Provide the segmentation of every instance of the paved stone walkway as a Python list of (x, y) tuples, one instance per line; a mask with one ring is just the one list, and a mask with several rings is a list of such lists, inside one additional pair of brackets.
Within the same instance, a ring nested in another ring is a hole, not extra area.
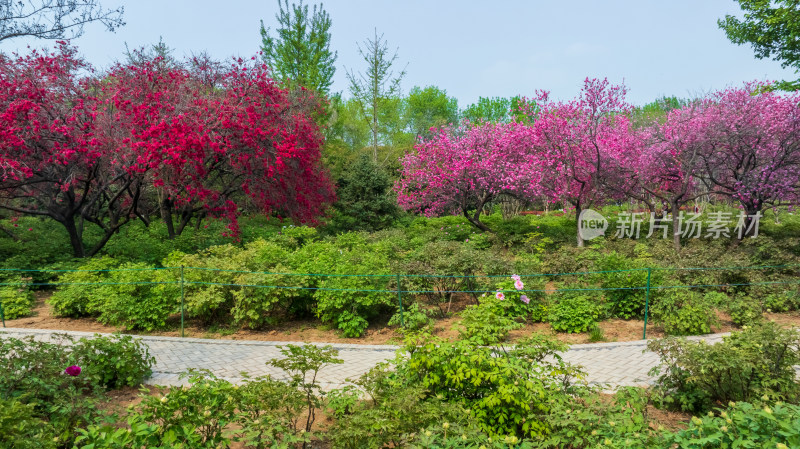
[[(184, 382), (178, 376), (189, 368), (209, 369), (217, 376), (234, 382), (242, 380), (241, 372), (247, 372), (251, 377), (269, 374), (278, 379), (286, 378), (281, 370), (266, 365), (267, 360), (281, 356), (278, 346), (288, 344), (302, 344), (298, 342), (273, 342), (141, 336), (156, 360), (153, 376), (145, 383), (157, 385), (179, 385)], [(634, 341), (575, 345), (562, 355), (564, 360), (582, 366), (587, 374), (587, 381), (594, 384), (606, 384), (610, 387), (621, 386), (644, 386), (653, 380), (646, 373), (659, 362), (655, 353), (645, 352), (646, 341)], [(348, 384), (347, 379), (355, 379), (378, 363), (392, 359), (398, 346), (382, 345), (332, 344), (345, 363), (324, 368), (320, 373), (319, 381), (325, 389), (338, 388)], [(12, 328), (0, 329), (0, 338), (7, 337), (20, 338), (32, 334), (36, 339), (47, 340), (55, 333), (65, 333), (77, 337), (91, 337), (94, 333)], [(720, 341), (723, 333), (701, 337), (690, 337), (711, 342)]]

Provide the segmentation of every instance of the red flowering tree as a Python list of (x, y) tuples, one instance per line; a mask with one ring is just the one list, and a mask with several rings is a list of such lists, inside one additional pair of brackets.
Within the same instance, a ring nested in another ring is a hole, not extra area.
[(486, 124), (475, 126), (466, 126), (455, 129), (442, 129), (430, 139), (416, 145), (415, 151), (402, 159), (401, 179), (395, 185), (401, 207), (431, 216), (457, 212), (462, 214), (475, 226), (482, 230), (490, 230), (480, 220), (480, 214), (486, 204), (502, 195), (525, 199), (537, 197), (541, 192), (541, 180), (544, 172), (552, 168), (553, 162), (535, 151), (534, 136), (530, 128), (517, 123), (505, 124)]
[[(97, 129), (98, 103), (95, 80), (79, 75), (90, 68), (75, 54), (75, 50), (62, 43), (51, 55), (35, 52), (23, 57), (0, 57), (0, 160), (4, 170), (0, 185), (0, 207), (15, 213), (49, 217), (62, 224), (68, 233), (75, 256), (80, 257), (96, 253), (120, 227), (127, 223), (135, 212), (143, 188), (142, 177), (113, 163), (108, 157), (106, 146)], [(83, 230), (87, 224), (96, 224), (102, 231), (101, 239), (88, 249), (84, 249)]]
[[(287, 94), (273, 83), (263, 65), (237, 61), (217, 77), (202, 77), (187, 68), (144, 63), (115, 67), (101, 80), (79, 77), (79, 73), (89, 68), (64, 44), (57, 53), (6, 59), (0, 70), (0, 126), (0, 166), (5, 171), (0, 186), (0, 207), (19, 213), (51, 217), (66, 226), (76, 256), (94, 255), (122, 225), (137, 217), (147, 222), (149, 211), (142, 208), (147, 198), (159, 193), (156, 201), (171, 226), (173, 210), (180, 215), (179, 230), (197, 212), (229, 219), (232, 235), (238, 232), (236, 217), (246, 201), (265, 213), (277, 213), (302, 221), (313, 220), (333, 198), (332, 186), (320, 164), (321, 135), (316, 125), (289, 102)], [(83, 222), (93, 223), (103, 230), (103, 237), (85, 250), (82, 236)], [(214, 79), (216, 86), (209, 86), (208, 79)]]

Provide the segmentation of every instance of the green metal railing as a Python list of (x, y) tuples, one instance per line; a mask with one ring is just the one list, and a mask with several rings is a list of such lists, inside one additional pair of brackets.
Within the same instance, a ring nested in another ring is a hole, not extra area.
[[(442, 294), (481, 294), (501, 292), (554, 294), (565, 292), (601, 292), (627, 290), (645, 290), (642, 339), (646, 339), (651, 302), (651, 294), (653, 290), (779, 285), (799, 285), (800, 281), (794, 280), (734, 283), (671, 285), (651, 285), (652, 273), (657, 271), (786, 270), (800, 270), (800, 264), (784, 265), (741, 267), (697, 267), (679, 268), (651, 267), (621, 270), (591, 271), (568, 273), (543, 273), (520, 275), (521, 278), (549, 278), (569, 276), (587, 276), (614, 273), (646, 272), (646, 282), (642, 286), (622, 287), (602, 287), (506, 290), (488, 289), (459, 289), (455, 290), (402, 288), (403, 279), (455, 279), (459, 280), (496, 279), (510, 278), (510, 275), (484, 275), (390, 274), (340, 274), (267, 272), (221, 269), (205, 267), (169, 267), (102, 269), (39, 270), (33, 269), (0, 269), (0, 276), (4, 273), (44, 273), (55, 275), (84, 272), (89, 273), (103, 273), (165, 270), (175, 272), (175, 280), (158, 281), (110, 282), (0, 282), (0, 286), (35, 287), (58, 287), (72, 285), (178, 285), (180, 292), (180, 322), (181, 336), (185, 336), (185, 303), (187, 286), (212, 286), (303, 290), (352, 292), (370, 294), (382, 293), (387, 294), (396, 294), (401, 326), (405, 326), (403, 300), (403, 295)], [(215, 282), (187, 280), (186, 271), (200, 271), (235, 274), (251, 274), (285, 276), (353, 278), (381, 279), (387, 282), (394, 280), (397, 286), (393, 289), (383, 288), (335, 288), (320, 286), (277, 285), (228, 282)], [(0, 319), (5, 328), (5, 311), (0, 298)], [(794, 272), (796, 278), (798, 273)]]

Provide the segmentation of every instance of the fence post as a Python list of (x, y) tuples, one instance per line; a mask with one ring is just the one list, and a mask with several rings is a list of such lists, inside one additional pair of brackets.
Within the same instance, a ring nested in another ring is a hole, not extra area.
[(646, 334), (648, 318), (649, 306), (650, 287), (651, 277), (651, 268), (647, 267), (647, 272), (646, 297), (644, 316), (644, 322), (643, 339), (646, 339)]
[(4, 311), (1, 299), (0, 302), (0, 318), (2, 321), (2, 325), (4, 329), (6, 327), (4, 315)]
[(181, 265), (180, 270), (180, 280), (181, 302), (181, 337), (184, 337), (184, 280), (184, 267), (185, 266)]
[(401, 284), (401, 278), (399, 274), (396, 275), (397, 281), (397, 289), (398, 299), (400, 311), (400, 315), (401, 327), (404, 327), (403, 307), (402, 305)]

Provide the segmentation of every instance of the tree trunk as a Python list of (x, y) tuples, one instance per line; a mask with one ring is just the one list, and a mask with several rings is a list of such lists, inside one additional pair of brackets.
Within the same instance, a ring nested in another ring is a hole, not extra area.
[(585, 246), (585, 243), (580, 231), (580, 217), (582, 210), (581, 204), (579, 202), (575, 204), (576, 219), (577, 227), (577, 247), (581, 248)]
[(671, 204), (672, 221), (673, 233), (673, 246), (676, 251), (681, 251), (681, 242), (680, 237), (681, 237), (679, 216), (680, 212), (680, 206), (677, 202), (673, 201)]
[(168, 235), (168, 239), (172, 240), (176, 236), (173, 222), (172, 211), (172, 206), (171, 201), (167, 198), (165, 198), (160, 201), (160, 210), (161, 216), (167, 228)]
[(68, 217), (63, 221), (61, 222), (67, 231), (73, 251), (74, 257), (79, 258), (85, 258), (85, 250), (82, 241), (81, 235), (78, 230), (76, 226), (74, 221), (74, 217)]

